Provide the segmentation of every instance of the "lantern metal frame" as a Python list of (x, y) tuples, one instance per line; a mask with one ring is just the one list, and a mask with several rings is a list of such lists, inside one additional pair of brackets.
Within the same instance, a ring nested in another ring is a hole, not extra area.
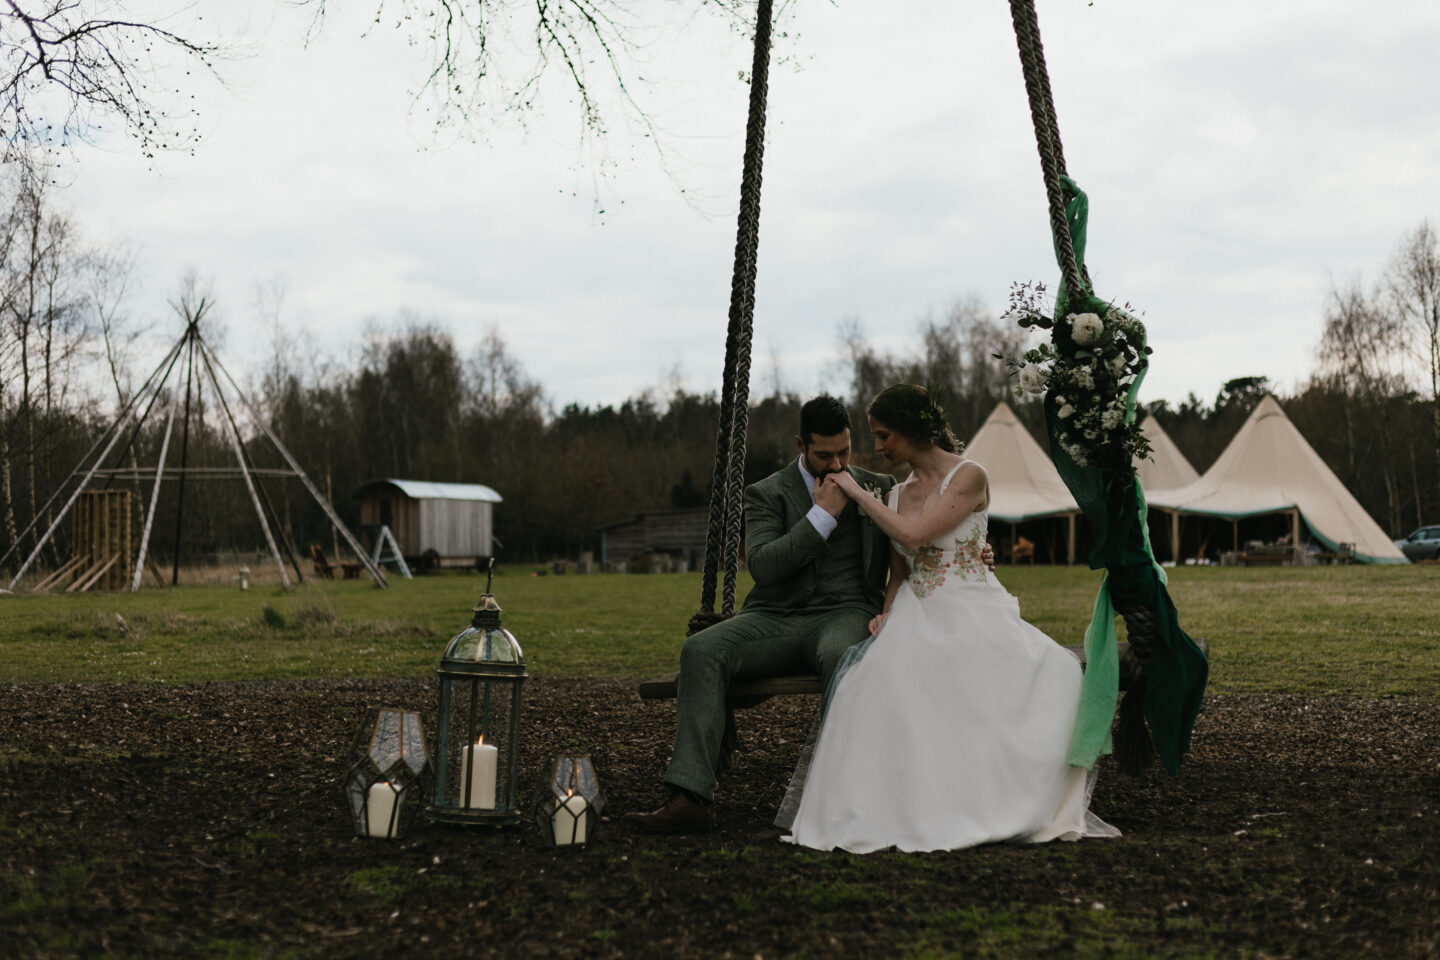
[[(435, 754), (436, 783), (427, 815), (434, 821), (459, 825), (510, 826), (522, 819), (517, 797), (522, 690), (527, 674), (522, 650), (515, 636), (501, 626), (501, 608), (488, 587), (475, 608), (471, 625), (449, 641), (437, 671), (440, 687)], [(473, 778), (467, 774), (465, 749), (480, 740), (497, 748), (494, 807), (471, 807)]]
[[(587, 756), (557, 757), (548, 762), (532, 796), (532, 807), (534, 818), (548, 844), (553, 846), (584, 845), (594, 838), (605, 804), (604, 792), (595, 773), (591, 758)], [(575, 795), (584, 798), (586, 806), (580, 815), (571, 820), (568, 837), (556, 833), (565, 827), (557, 822), (557, 814)]]
[[(349, 752), (347, 772), (341, 786), (356, 836), (403, 839), (432, 792), (434, 776), (420, 714), (395, 707), (368, 708), (364, 721), (357, 731)], [(395, 795), (386, 834), (375, 834), (370, 831), (370, 788), (382, 782), (388, 783)]]

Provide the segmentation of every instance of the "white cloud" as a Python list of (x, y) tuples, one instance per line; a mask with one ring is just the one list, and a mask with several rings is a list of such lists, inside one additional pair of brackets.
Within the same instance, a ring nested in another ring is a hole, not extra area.
[[(372, 11), (332, 6), (331, 23), (307, 50), (293, 10), (244, 27), (252, 58), (222, 66), (231, 89), (200, 83), (197, 95), (207, 139), (193, 156), (163, 156), (153, 170), (122, 143), (82, 152), (68, 202), (92, 235), (128, 237), (143, 250), (142, 312), (159, 315), (187, 265), (213, 277), (232, 330), (249, 325), (247, 291), (261, 277), (288, 276), (290, 314), (323, 348), (343, 353), (368, 319), (408, 310), (446, 322), (464, 348), (492, 325), (558, 402), (614, 403), (655, 384), (678, 364), (692, 390), (719, 387), (740, 171), (749, 48), (699, 16), (647, 52), (647, 98), (669, 139), (672, 180), (639, 135), (611, 141), (614, 174), (592, 195), (593, 168), (555, 86), (526, 132), (512, 127), (438, 149), (412, 92), (422, 77), (418, 54), (388, 25), (361, 39)], [(1092, 197), (1090, 265), (1101, 292), (1145, 310), (1156, 352), (1147, 396), (1212, 396), (1225, 379), (1262, 372), (1293, 385), (1309, 369), (1328, 277), (1374, 272), (1401, 234), (1438, 209), (1433, 172), (1440, 160), (1440, 84), (1430, 64), (1440, 8), (1394, 0), (1369, 4), (1229, 1), (1203, 5), (1104, 0), (1093, 5), (1041, 4), (1042, 25), (1069, 168)], [(815, 390), (833, 366), (837, 322), (858, 316), (876, 343), (905, 344), (919, 316), (973, 292), (1000, 309), (1011, 280), (1054, 278), (1039, 167), (1007, 11), (1002, 5), (890, 0), (881, 8), (865, 3), (797, 3), (776, 52), (799, 63), (772, 67), (757, 294), (755, 391), (768, 388), (772, 349), (787, 388)], [(262, 352), (256, 333), (230, 337), (240, 363)], [(211, 0), (196, 9), (234, 17), (233, 7)]]

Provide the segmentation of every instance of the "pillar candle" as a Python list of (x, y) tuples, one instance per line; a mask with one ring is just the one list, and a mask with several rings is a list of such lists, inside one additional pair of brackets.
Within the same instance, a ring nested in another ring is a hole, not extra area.
[(582, 844), (586, 842), (588, 825), (586, 815), (588, 803), (583, 796), (571, 794), (556, 809), (552, 819), (552, 828), (556, 845)]
[(475, 745), (464, 747), (461, 786), (463, 800), (465, 785), (469, 784), (469, 796), (468, 807), (479, 809), (494, 809), (496, 801), (496, 788), (498, 761), (497, 747), (478, 741)]
[(367, 834), (372, 837), (390, 838), (394, 836), (395, 829), (398, 824), (400, 797), (398, 790), (389, 781), (379, 781), (370, 786), (367, 796)]

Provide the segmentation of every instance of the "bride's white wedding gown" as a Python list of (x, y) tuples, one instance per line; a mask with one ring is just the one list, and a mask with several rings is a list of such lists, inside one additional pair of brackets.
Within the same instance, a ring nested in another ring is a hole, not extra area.
[[(902, 550), (910, 570), (881, 629), (835, 684), (788, 839), (811, 848), (869, 852), (893, 846), (906, 851), (954, 849), (995, 841), (1043, 841), (1119, 834), (1088, 812), (1087, 770), (1066, 764), (1081, 687), (1081, 667), (1072, 655), (1020, 617), (1018, 604), (979, 560), (987, 532), (987, 514), (974, 511), (953, 530), (913, 552)], [(888, 503), (896, 510), (903, 492), (896, 486)]]

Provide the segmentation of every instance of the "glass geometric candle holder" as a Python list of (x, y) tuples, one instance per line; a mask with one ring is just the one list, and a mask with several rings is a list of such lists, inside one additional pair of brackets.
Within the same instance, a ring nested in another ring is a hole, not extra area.
[(583, 845), (593, 839), (604, 807), (605, 798), (589, 756), (555, 758), (547, 764), (532, 799), (533, 815), (543, 837), (550, 845), (561, 846)]
[(433, 775), (419, 713), (396, 708), (370, 708), (350, 748), (343, 791), (356, 836), (398, 839), (404, 837), (433, 789)]

